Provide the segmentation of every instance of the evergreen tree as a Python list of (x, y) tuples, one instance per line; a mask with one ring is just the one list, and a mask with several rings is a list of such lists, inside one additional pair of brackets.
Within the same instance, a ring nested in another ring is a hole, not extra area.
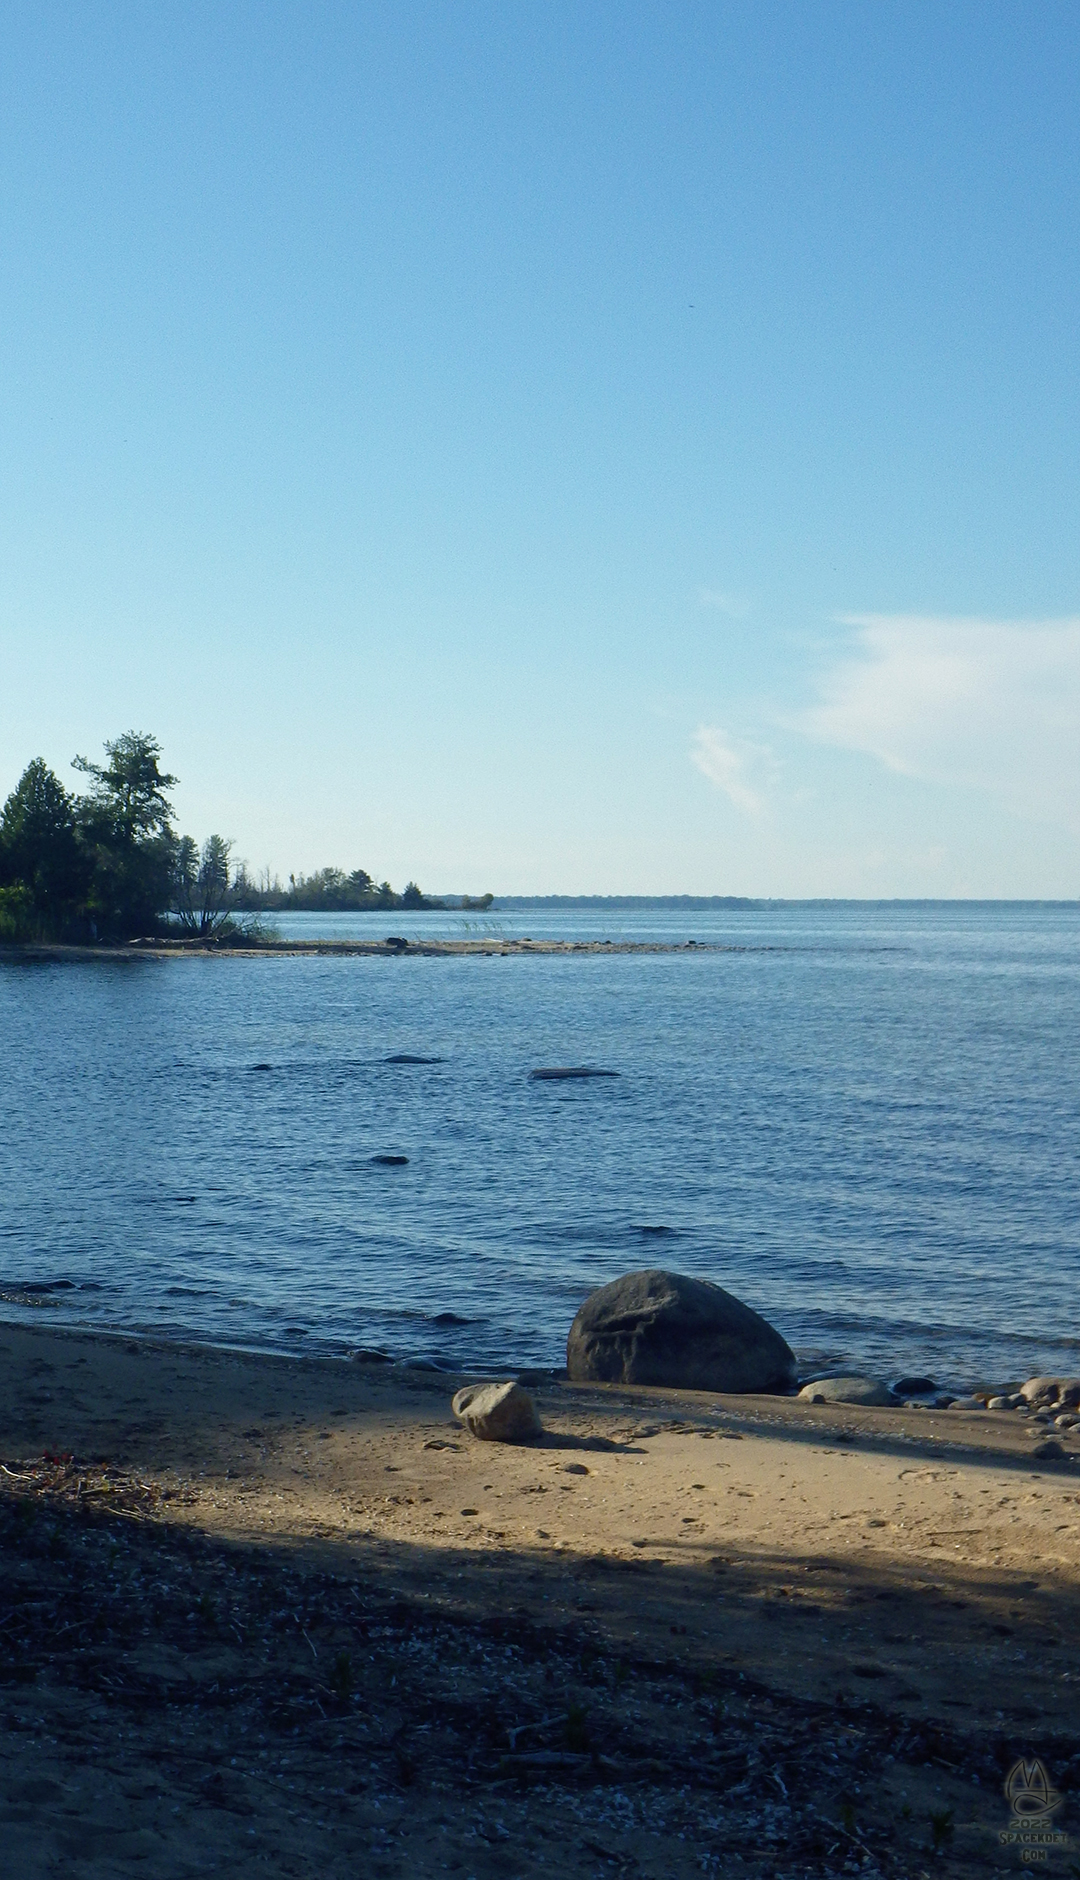
[(237, 898), (237, 882), (230, 879), (231, 842), (217, 835), (212, 835), (204, 843), (201, 852), (192, 838), (184, 836), (178, 845), (175, 870), (177, 916), (182, 930), (205, 940), (224, 933), (231, 928), (231, 914)]
[(0, 820), (0, 881), (17, 930), (25, 927), (30, 938), (60, 938), (80, 931), (82, 905), (89, 885), (90, 866), (76, 834), (76, 803), (41, 758), (32, 761), (6, 802)]
[(168, 794), (178, 780), (160, 769), (161, 748), (153, 737), (130, 731), (104, 745), (109, 762), (102, 767), (78, 756), (72, 766), (93, 779), (93, 789), (76, 803), (79, 837), (92, 862), (93, 871), (86, 909), (98, 937), (126, 937), (153, 932), (172, 899), (177, 849)]

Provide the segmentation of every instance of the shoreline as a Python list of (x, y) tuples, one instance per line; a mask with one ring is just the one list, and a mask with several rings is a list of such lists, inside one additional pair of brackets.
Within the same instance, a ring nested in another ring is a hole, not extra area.
[[(54, 1297), (55, 1281), (34, 1280), (26, 1287), (0, 1281), (0, 1337), (6, 1327), (135, 1343), (163, 1351), (204, 1351), (257, 1360), (337, 1364), (352, 1362), (357, 1350), (378, 1352), (375, 1364), (387, 1372), (421, 1371), (437, 1378), (468, 1380), (493, 1376), (529, 1376), (554, 1384), (566, 1381), (565, 1365), (542, 1357), (515, 1357), (502, 1353), (462, 1353), (459, 1360), (418, 1351), (416, 1338), (397, 1351), (341, 1338), (321, 1345), (259, 1343), (239, 1335), (218, 1337), (191, 1327), (92, 1321), (69, 1314), (67, 1285)], [(796, 1349), (798, 1381), (791, 1391), (767, 1400), (791, 1403), (804, 1383), (833, 1378), (871, 1378), (888, 1384), (889, 1377), (914, 1375), (912, 1364), (902, 1359), (883, 1365), (879, 1360), (824, 1356), (803, 1358)], [(912, 1401), (918, 1411), (946, 1407), (935, 1398), (967, 1399), (972, 1393), (1016, 1392), (1021, 1381), (1013, 1376), (991, 1387), (984, 1382), (987, 1377), (997, 1378), (999, 1366), (947, 1366), (933, 1366), (937, 1378), (975, 1377), (978, 1383), (935, 1382), (934, 1390), (916, 1398), (896, 1396), (895, 1407), (901, 1410)], [(1038, 1374), (1066, 1374), (1052, 1366), (1040, 1366)], [(1076, 1368), (1070, 1352), (1069, 1375)], [(20, 1316), (6, 1316), (11, 1309)]]
[[(477, 1443), (451, 1417), (454, 1375), (10, 1323), (0, 1327), (0, 1567), (13, 1627), (0, 1634), (0, 1771), (23, 1811), (13, 1832), (34, 1876), (86, 1835), (114, 1836), (116, 1862), (152, 1859), (155, 1877), (194, 1872), (186, 1850), (245, 1872), (355, 1874), (358, 1861), (387, 1876), (546, 1874), (556, 1864), (575, 1880), (623, 1869), (658, 1879), (727, 1874), (735, 1847), (743, 1874), (833, 1874), (855, 1853), (865, 1873), (911, 1877), (928, 1867), (934, 1812), (951, 1826), (937, 1871), (968, 1877), (993, 1869), (1010, 1816), (1000, 1785), (1015, 1758), (1041, 1755), (1068, 1805), (1080, 1783), (1080, 1686), (1070, 1648), (1080, 1628), (1080, 1460), (1037, 1461), (1019, 1419), (989, 1412), (880, 1409), (544, 1380), (533, 1389), (546, 1434), (525, 1447)], [(101, 1797), (118, 1783), (129, 1798), (119, 1821)]]
[[(371, 1354), (373, 1365), (387, 1372), (424, 1372), (435, 1378), (467, 1380), (493, 1376), (527, 1376), (551, 1385), (567, 1382), (561, 1339), (558, 1357), (490, 1351), (429, 1352), (419, 1348), (423, 1330), (404, 1340), (399, 1350), (342, 1337), (322, 1342), (267, 1343), (237, 1333), (220, 1335), (188, 1325), (149, 1324), (143, 1320), (105, 1322), (77, 1316), (67, 1301), (80, 1288), (77, 1281), (35, 1278), (22, 1285), (0, 1279), (0, 1337), (5, 1327), (134, 1343), (163, 1351), (206, 1351), (248, 1359), (333, 1365), (352, 1362), (358, 1353)], [(797, 1381), (787, 1393), (765, 1394), (767, 1402), (793, 1402), (804, 1384), (841, 1378), (869, 1378), (895, 1390), (891, 1381), (934, 1373), (933, 1389), (896, 1396), (892, 1408), (919, 1413), (947, 1408), (946, 1399), (969, 1406), (973, 1396), (1016, 1395), (1027, 1376), (1080, 1374), (1071, 1340), (1066, 1349), (1034, 1366), (1006, 1366), (962, 1361), (948, 1364), (916, 1357), (851, 1356), (795, 1347)]]
[(470, 939), (334, 940), (283, 940), (241, 944), (188, 941), (137, 940), (122, 944), (10, 943), (0, 944), (0, 959), (48, 960), (223, 958), (245, 958), (299, 956), (377, 957), (387, 959), (417, 956), (448, 957), (488, 955), (648, 954), (777, 952), (789, 949), (768, 944), (733, 944), (707, 941), (649, 942), (597, 940), (533, 940), (494, 937)]
[[(421, 1348), (437, 1320), (418, 1324), (410, 1316), (411, 1336), (403, 1336), (398, 1350), (355, 1335), (313, 1342), (305, 1336), (290, 1342), (266, 1342), (253, 1335), (168, 1322), (152, 1324), (134, 1314), (130, 1322), (80, 1317), (69, 1302), (80, 1290), (79, 1280), (35, 1277), (23, 1284), (0, 1279), (0, 1335), (5, 1327), (141, 1343), (160, 1350), (203, 1350), (253, 1359), (337, 1364), (352, 1361), (357, 1351), (374, 1353), (374, 1363), (386, 1369), (427, 1371), (438, 1379), (528, 1375), (554, 1383), (566, 1380), (563, 1337), (557, 1341), (557, 1354), (458, 1349), (449, 1352)], [(1025, 1353), (1026, 1363), (1000, 1364), (902, 1353), (857, 1355), (801, 1342), (794, 1346), (798, 1380), (789, 1392), (776, 1394), (775, 1402), (792, 1401), (805, 1383), (836, 1378), (867, 1378), (895, 1388), (891, 1381), (933, 1375), (933, 1389), (895, 1396), (896, 1409), (912, 1403), (917, 1411), (946, 1408), (943, 1398), (965, 1402), (973, 1396), (1015, 1395), (1026, 1378), (1037, 1375), (1080, 1376), (1074, 1340), (1066, 1339), (1055, 1355), (1049, 1336), (1036, 1363)], [(472, 1321), (455, 1321), (455, 1330), (467, 1330)]]

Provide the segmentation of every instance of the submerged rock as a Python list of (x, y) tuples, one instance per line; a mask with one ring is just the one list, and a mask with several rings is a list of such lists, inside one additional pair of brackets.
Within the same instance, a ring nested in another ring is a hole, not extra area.
[(466, 1386), (451, 1399), (454, 1414), (472, 1434), (481, 1440), (517, 1443), (533, 1440), (542, 1433), (542, 1426), (533, 1399), (516, 1381)]
[(807, 1382), (798, 1393), (800, 1399), (815, 1404), (835, 1403), (876, 1407), (895, 1406), (897, 1400), (893, 1393), (882, 1380), (858, 1376), (828, 1378)]
[(533, 1069), (529, 1076), (533, 1080), (556, 1080), (602, 1078), (613, 1078), (620, 1075), (615, 1070), (587, 1067), (553, 1067)]
[(657, 1270), (647, 1270), (626, 1275), (592, 1293), (576, 1315), (567, 1340), (567, 1367), (571, 1381), (626, 1383), (722, 1392), (787, 1392), (795, 1382), (795, 1357), (779, 1333), (754, 1311), (712, 1282)]
[(383, 1166), (403, 1166), (408, 1164), (409, 1159), (406, 1155), (392, 1154), (375, 1154), (370, 1159), (372, 1164)]
[(66, 1279), (49, 1281), (34, 1280), (24, 1281), (9, 1281), (4, 1283), (10, 1291), (31, 1295), (43, 1295), (58, 1291), (75, 1290), (75, 1283)]

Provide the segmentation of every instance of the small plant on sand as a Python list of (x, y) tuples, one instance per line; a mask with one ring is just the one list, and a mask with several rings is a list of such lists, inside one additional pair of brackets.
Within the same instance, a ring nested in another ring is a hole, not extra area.
[(417, 1763), (403, 1744), (397, 1742), (394, 1746), (394, 1754), (399, 1784), (405, 1788), (411, 1787), (417, 1774)]
[(348, 1650), (342, 1649), (337, 1653), (329, 1675), (330, 1687), (334, 1695), (340, 1703), (347, 1704), (352, 1695), (354, 1685), (353, 1664)]
[(930, 1823), (932, 1852), (941, 1855), (954, 1839), (954, 1811), (950, 1808), (945, 1807), (930, 1811), (929, 1819)]
[(564, 1729), (564, 1736), (567, 1749), (575, 1753), (587, 1753), (590, 1747), (590, 1743), (586, 1713), (583, 1707), (575, 1703), (569, 1703)]

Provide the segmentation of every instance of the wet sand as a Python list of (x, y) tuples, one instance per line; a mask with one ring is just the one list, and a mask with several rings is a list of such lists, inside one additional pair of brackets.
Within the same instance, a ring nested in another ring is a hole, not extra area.
[(547, 1434), (527, 1448), (478, 1443), (454, 1423), (448, 1402), (459, 1378), (395, 1367), (245, 1354), (20, 1325), (0, 1325), (0, 1802), (13, 1874), (127, 1874), (480, 1875), (981, 1874), (1020, 1869), (1001, 1781), (1016, 1758), (1040, 1755), (1066, 1801), (1051, 1825), (1075, 1839), (1042, 1866), (1066, 1874), (1080, 1844), (1070, 1789), (1080, 1789), (1080, 1442), (1067, 1439), (1065, 1460), (1038, 1462), (1022, 1419), (988, 1412), (879, 1410), (544, 1382), (534, 1390)]

